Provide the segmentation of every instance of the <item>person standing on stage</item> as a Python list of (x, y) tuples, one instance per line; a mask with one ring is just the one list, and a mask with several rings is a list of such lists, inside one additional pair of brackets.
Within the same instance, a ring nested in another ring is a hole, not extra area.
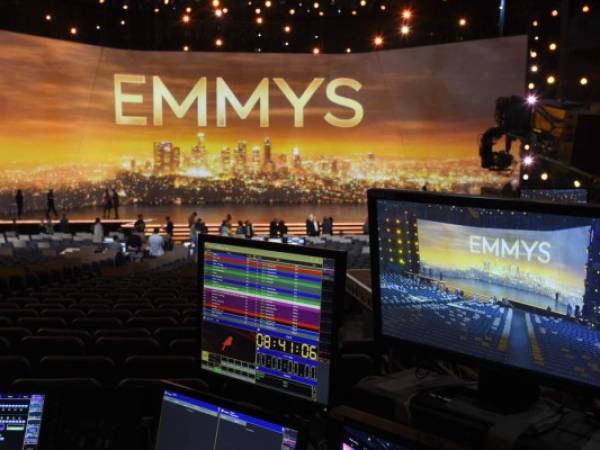
[(113, 187), (112, 192), (112, 205), (114, 209), (115, 215), (115, 219), (119, 219), (119, 213), (120, 199), (118, 193)]
[(306, 222), (306, 235), (309, 236), (314, 237), (319, 236), (321, 231), (320, 226), (314, 214), (310, 214), (307, 219)]
[(188, 226), (190, 229), (195, 226), (197, 219), (197, 212), (194, 211), (188, 218)]
[(15, 196), (15, 201), (17, 209), (17, 219), (21, 219), (23, 214), (24, 204), (24, 197), (21, 189), (18, 189)]
[(106, 189), (104, 193), (102, 202), (103, 208), (103, 218), (106, 219), (110, 219), (110, 216), (112, 208), (112, 197), (110, 194), (108, 189)]
[(51, 211), (54, 215), (56, 220), (58, 217), (58, 213), (55, 206), (55, 198), (53, 189), (50, 189), (47, 194), (47, 210), (46, 215), (49, 219)]

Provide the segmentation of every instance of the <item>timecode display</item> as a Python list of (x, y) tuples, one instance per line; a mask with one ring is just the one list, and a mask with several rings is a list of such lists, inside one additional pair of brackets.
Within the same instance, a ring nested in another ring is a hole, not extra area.
[(265, 334), (257, 333), (256, 336), (256, 345), (257, 349), (261, 348), (279, 351), (314, 361), (318, 361), (318, 347), (315, 345), (290, 341), (285, 339), (275, 338)]

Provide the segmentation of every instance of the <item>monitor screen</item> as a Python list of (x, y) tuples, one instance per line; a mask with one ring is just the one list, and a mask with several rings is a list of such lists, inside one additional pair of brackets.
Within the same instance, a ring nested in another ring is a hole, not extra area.
[(380, 331), (383, 336), (464, 355), (557, 378), (600, 387), (600, 214), (597, 209), (573, 205), (560, 209), (548, 204), (401, 193), (394, 194), (374, 191), (371, 195), (371, 211), (375, 213), (373, 240), (376, 244), (375, 274), (380, 300)]
[[(336, 274), (336, 264), (342, 257), (337, 253), (278, 244), (260, 243), (227, 239), (223, 242), (213, 242), (206, 236), (200, 256), (203, 314), (201, 329), (201, 368), (222, 376), (284, 393), (319, 404), (328, 404), (330, 392), (330, 380), (332, 364), (334, 303), (339, 293), (340, 276)], [(323, 253), (334, 256), (314, 256)]]
[(37, 450), (39, 447), (40, 435), (42, 424), (45, 398), (43, 395), (23, 394), (4, 394), (0, 393), (0, 449), (7, 450)]
[(377, 434), (373, 432), (362, 431), (360, 429), (349, 426), (344, 426), (342, 430), (341, 442), (340, 443), (339, 450), (413, 450), (421, 447), (411, 446), (407, 446), (393, 441), (386, 437)]
[(221, 450), (241, 449), (250, 450), (297, 450), (298, 434), (297, 430), (250, 415), (215, 403), (195, 398), (176, 392), (168, 390), (164, 392), (156, 443), (156, 450), (196, 450), (200, 449)]

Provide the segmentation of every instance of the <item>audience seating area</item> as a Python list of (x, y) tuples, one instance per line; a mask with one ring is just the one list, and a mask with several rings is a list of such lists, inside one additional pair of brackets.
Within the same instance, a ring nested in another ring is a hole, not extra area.
[(91, 269), (67, 278), (59, 279), (50, 277), (44, 284), (30, 284), (24, 279), (5, 290), (0, 301), (0, 365), (3, 369), (0, 374), (0, 383), (4, 386), (23, 383), (18, 379), (74, 377), (90, 378), (101, 384), (115, 385), (129, 378), (190, 378), (196, 375), (195, 350), (197, 303), (194, 276), (185, 277), (177, 275), (178, 270), (164, 270), (121, 278), (107, 279), (101, 277), (99, 271)]

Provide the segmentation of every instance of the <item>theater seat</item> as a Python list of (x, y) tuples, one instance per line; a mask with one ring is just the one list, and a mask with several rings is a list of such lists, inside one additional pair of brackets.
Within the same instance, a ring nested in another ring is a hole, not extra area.
[(176, 339), (171, 342), (169, 346), (169, 353), (173, 355), (180, 355), (195, 356), (198, 351), (198, 345), (197, 340), (193, 339)]
[(151, 333), (147, 329), (143, 328), (124, 328), (120, 329), (102, 329), (94, 331), (94, 338), (97, 339), (101, 337), (151, 337)]
[(196, 358), (189, 356), (131, 356), (125, 360), (124, 369), (127, 377), (138, 378), (154, 378), (163, 379), (186, 378), (193, 377), (197, 372), (197, 367)]
[(177, 339), (196, 339), (198, 332), (197, 328), (191, 327), (163, 327), (155, 330), (154, 336), (161, 344), (164, 348), (168, 348), (169, 344), (173, 341)]
[(97, 390), (102, 388), (102, 384), (97, 380), (93, 378), (21, 378), (15, 380), (11, 385), (11, 389), (18, 392), (38, 392), (67, 391), (72, 393), (74, 391)]
[(68, 377), (85, 378), (89, 377), (97, 379), (106, 384), (115, 382), (116, 363), (113, 360), (105, 356), (46, 356), (41, 359), (40, 364), (40, 375), (45, 378), (55, 378)]
[(31, 331), (25, 328), (21, 327), (0, 327), (0, 337), (6, 338), (11, 344), (12, 349), (16, 350), (22, 338), (33, 335)]
[(20, 344), (21, 352), (33, 362), (37, 362), (43, 357), (49, 355), (72, 356), (80, 356), (84, 354), (84, 344), (82, 340), (78, 338), (69, 336), (29, 336), (22, 339)]
[(95, 354), (108, 356), (112, 358), (117, 364), (121, 364), (129, 357), (133, 355), (155, 355), (160, 354), (161, 350), (159, 342), (152, 338), (131, 338), (109, 337), (103, 337), (96, 340), (95, 345)]
[(11, 349), (12, 347), (10, 342), (7, 338), (1, 337), (0, 338), (0, 355), (3, 355), (11, 353)]
[(159, 318), (143, 317), (135, 317), (128, 320), (126, 326), (131, 327), (146, 328), (152, 331), (162, 327), (177, 326), (178, 322), (174, 319), (170, 317)]
[(73, 337), (80, 338), (83, 342), (86, 348), (93, 342), (92, 335), (88, 331), (84, 330), (66, 329), (42, 328), (37, 331), (38, 336)]
[(33, 371), (30, 363), (24, 356), (0, 356), (0, 387), (4, 388), (10, 385), (15, 379), (29, 377)]
[(43, 317), (58, 317), (64, 320), (68, 323), (70, 323), (74, 320), (80, 318), (86, 318), (85, 314), (81, 311), (72, 309), (56, 310), (51, 309), (49, 310), (42, 310), (40, 316)]
[(120, 320), (124, 323), (133, 316), (130, 311), (126, 310), (110, 309), (104, 310), (92, 310), (88, 312), (87, 317), (90, 318), (115, 318)]
[(113, 329), (122, 328), (123, 325), (121, 321), (115, 318), (93, 319), (95, 318), (82, 318), (80, 319), (75, 319), (72, 324), (72, 327), (76, 329), (83, 329), (92, 332), (99, 329)]
[(177, 319), (180, 315), (178, 311), (173, 309), (160, 309), (156, 310), (152, 309), (139, 309), (135, 311), (135, 317), (159, 318), (167, 317), (171, 317)]
[(32, 331), (36, 331), (41, 328), (52, 328), (56, 329), (61, 328), (67, 328), (67, 323), (65, 320), (58, 317), (45, 317), (41, 318), (37, 317), (31, 318), (27, 317), (18, 319), (17, 324), (18, 326), (27, 328)]
[(10, 327), (12, 324), (12, 322), (9, 318), (5, 317), (0, 317), (0, 327)]
[(19, 318), (26, 317), (35, 317), (39, 316), (38, 311), (31, 309), (0, 309), (0, 318), (5, 317), (9, 319), (14, 324)]

